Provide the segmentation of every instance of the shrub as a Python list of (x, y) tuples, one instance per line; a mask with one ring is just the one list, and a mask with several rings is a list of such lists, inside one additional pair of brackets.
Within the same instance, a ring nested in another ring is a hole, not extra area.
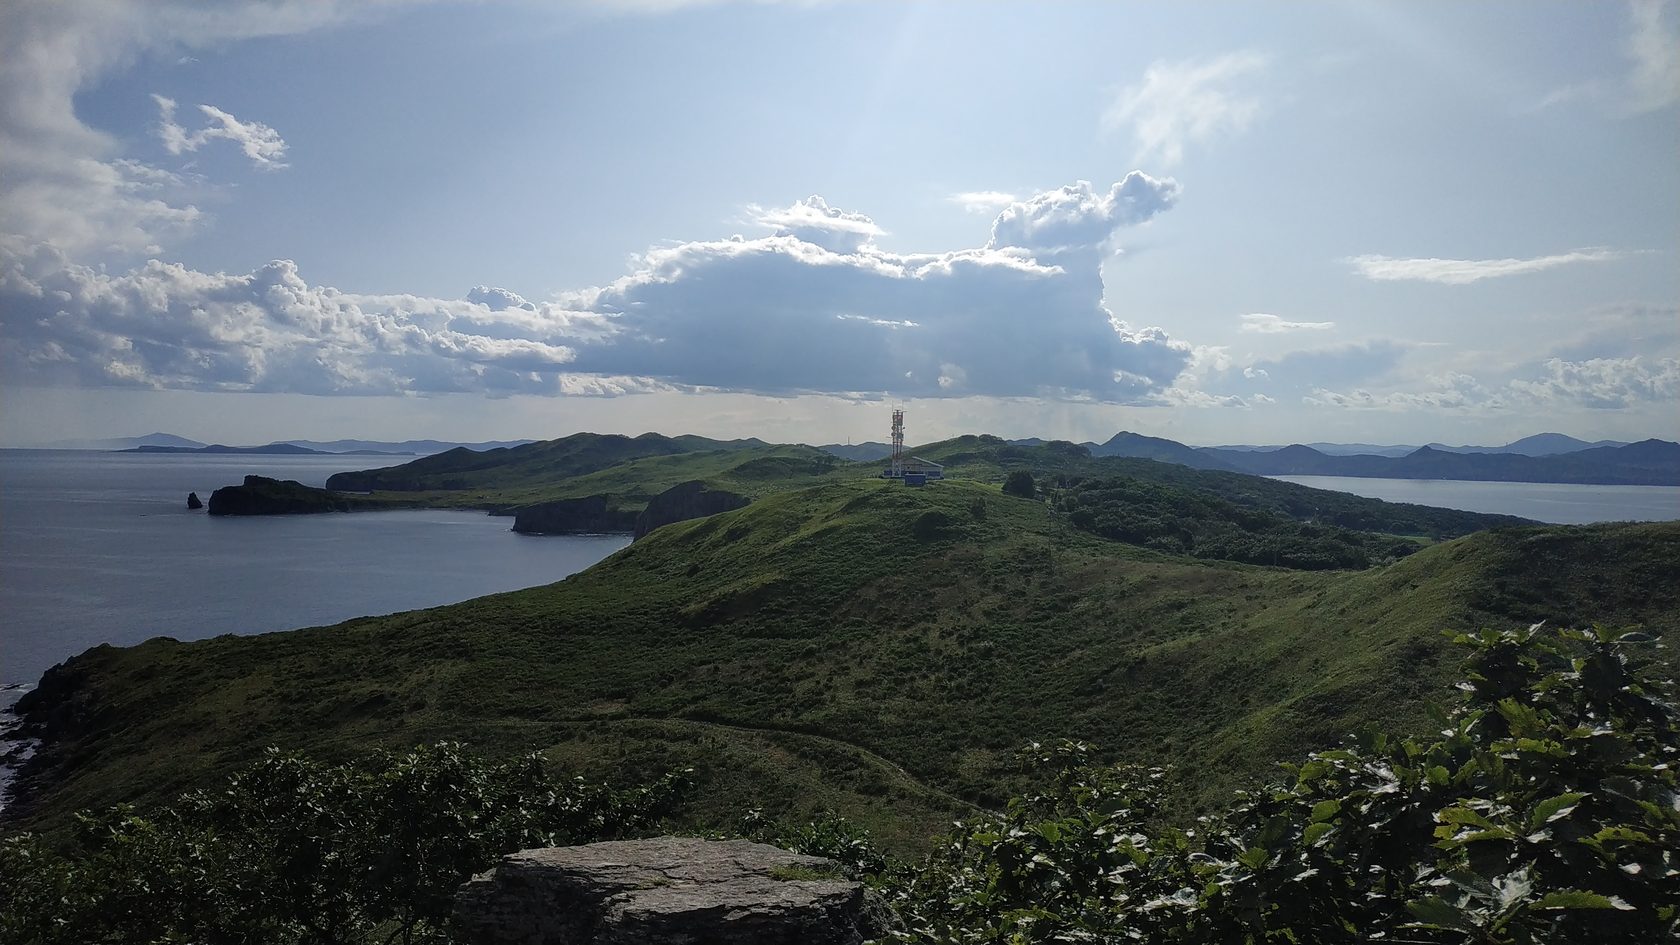
[(1024, 470), (1017, 470), (1009, 473), (1002, 486), (1002, 491), (1006, 494), (1026, 498), (1033, 498), (1036, 493), (1036, 485), (1031, 474)]
[(1532, 629), (1456, 637), (1471, 648), (1460, 705), (1442, 716), (1440, 737), (1426, 741), (1367, 733), (1347, 747), (1312, 755), (1275, 789), (1242, 796), (1228, 813), (1185, 831), (1156, 824), (1161, 770), (1091, 765), (1088, 748), (1074, 743), (1032, 753), (1031, 761), (1049, 782), (1041, 794), (1015, 798), (1002, 818), (960, 828), (926, 864), (882, 877), (905, 924), (892, 940), (917, 943), (1212, 942), (1606, 943), (1674, 942), (1680, 934), (1680, 805), (1676, 797), (1677, 715), (1659, 686), (1630, 672), (1620, 650), (1643, 635), (1597, 630), (1545, 633)]
[(649, 830), (685, 794), (686, 778), (677, 774), (629, 791), (552, 778), (537, 754), (502, 764), (476, 759), (447, 742), (404, 754), (382, 754), (366, 766), (326, 765), (272, 750), (218, 790), (189, 794), (175, 804), (144, 816), (127, 807), (78, 817), (79, 831), (65, 852), (53, 851), (42, 839), (26, 834), (0, 840), (0, 943), (198, 942), (327, 943), (442, 941), (455, 889), (468, 875), (488, 868), (501, 855), (520, 848), (632, 836)]

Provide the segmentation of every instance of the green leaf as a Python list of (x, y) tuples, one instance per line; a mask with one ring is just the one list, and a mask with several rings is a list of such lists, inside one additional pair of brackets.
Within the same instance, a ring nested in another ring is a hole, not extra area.
[(1431, 896), (1418, 900), (1407, 902), (1406, 907), (1409, 912), (1419, 919), (1419, 924), (1429, 927), (1465, 931), (1475, 931), (1475, 925), (1467, 919), (1464, 912), (1457, 907), (1436, 896)]
[(1338, 799), (1329, 799), (1317, 803), (1313, 806), (1310, 819), (1315, 824), (1327, 821), (1336, 816), (1341, 810), (1342, 802)]
[(1489, 829), (1496, 828), (1493, 823), (1476, 811), (1460, 806), (1452, 806), (1437, 812), (1435, 818), (1438, 822), (1446, 824), (1464, 824)]
[(1632, 911), (1634, 907), (1620, 898), (1581, 890), (1564, 890), (1549, 893), (1539, 899), (1533, 907), (1537, 909), (1611, 909), (1625, 911)]
[(1314, 845), (1323, 837), (1334, 829), (1334, 825), (1327, 822), (1318, 822), (1308, 826), (1304, 832), (1303, 839), (1307, 845)]
[(1529, 824), (1531, 829), (1537, 828), (1546, 823), (1568, 816), (1583, 798), (1588, 797), (1586, 793), (1572, 792), (1558, 795), (1540, 802), (1534, 809), (1530, 817)]

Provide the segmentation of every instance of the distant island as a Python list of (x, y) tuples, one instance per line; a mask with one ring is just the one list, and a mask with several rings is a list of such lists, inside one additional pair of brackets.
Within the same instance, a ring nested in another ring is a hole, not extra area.
[(261, 446), (240, 447), (217, 444), (199, 447), (144, 445), (116, 451), (128, 453), (177, 454), (250, 454), (273, 455), (355, 455), (398, 456), (415, 454), (363, 449), (340, 451), (329, 451), (312, 449), (288, 443), (274, 443)]
[(126, 452), (214, 451), (277, 452), (270, 447), (289, 446), (298, 447), (304, 452), (349, 455), (430, 455), (460, 448), (482, 451), (521, 446), (535, 441), (527, 439), (469, 442), (445, 441), (430, 439), (395, 441), (344, 439), (329, 441), (294, 439), (274, 441), (263, 446), (230, 447), (220, 444), (210, 444), (171, 433), (155, 432), (138, 436), (62, 440), (46, 444), (43, 448), (50, 449)]

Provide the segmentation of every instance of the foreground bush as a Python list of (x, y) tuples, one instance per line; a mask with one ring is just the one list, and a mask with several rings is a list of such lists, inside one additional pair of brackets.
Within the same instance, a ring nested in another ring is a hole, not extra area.
[(77, 836), (63, 853), (26, 834), (0, 842), (0, 943), (335, 943), (442, 941), (455, 889), (469, 874), (486, 869), (502, 854), (521, 848), (627, 837), (646, 832), (672, 808), (687, 784), (680, 775), (626, 791), (550, 777), (539, 754), (500, 764), (464, 755), (455, 744), (441, 744), (406, 754), (380, 756), (369, 766), (330, 766), (270, 751), (262, 760), (235, 776), (223, 790), (193, 793), (169, 808), (143, 815), (126, 808), (78, 816)]
[(1645, 943), (1680, 940), (1680, 801), (1676, 794), (1677, 712), (1655, 684), (1632, 675), (1620, 649), (1644, 637), (1600, 630), (1547, 633), (1530, 630), (1459, 637), (1471, 649), (1461, 704), (1442, 718), (1440, 736), (1429, 741), (1368, 734), (1347, 748), (1319, 753), (1290, 769), (1291, 781), (1273, 791), (1242, 796), (1228, 813), (1188, 831), (1158, 826), (1160, 770), (1090, 765), (1085, 747), (1067, 744), (1031, 759), (1050, 776), (1044, 792), (1014, 800), (1001, 820), (961, 828), (926, 865), (880, 878), (905, 924), (894, 940), (918, 943), (1174, 942)]

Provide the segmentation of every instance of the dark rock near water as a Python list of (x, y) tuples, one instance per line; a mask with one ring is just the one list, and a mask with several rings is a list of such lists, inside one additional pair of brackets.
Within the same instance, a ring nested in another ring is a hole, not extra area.
[(219, 488), (212, 493), (208, 505), (208, 514), (213, 516), (230, 515), (262, 515), (315, 513), (352, 510), (352, 504), (349, 499), (330, 491), (307, 486), (292, 480), (283, 481), (248, 474), (241, 485)]
[(186, 505), (189, 510), (197, 510), (203, 508), (203, 504), (195, 492), (189, 492)]
[(461, 940), (474, 945), (816, 945), (854, 945), (887, 932), (890, 917), (881, 902), (858, 883), (844, 879), (836, 862), (746, 841), (720, 841), (669, 837), (521, 851), (504, 857), (495, 869), (471, 878), (457, 893), (455, 919)]
[(633, 539), (639, 539), (655, 529), (671, 523), (704, 517), (741, 508), (751, 502), (746, 497), (726, 491), (708, 488), (703, 482), (696, 480), (675, 485), (651, 499), (646, 508), (635, 520)]
[(627, 532), (636, 524), (636, 513), (612, 506), (607, 496), (597, 495), (580, 498), (558, 500), (517, 508), (512, 531), (529, 534), (562, 534)]

